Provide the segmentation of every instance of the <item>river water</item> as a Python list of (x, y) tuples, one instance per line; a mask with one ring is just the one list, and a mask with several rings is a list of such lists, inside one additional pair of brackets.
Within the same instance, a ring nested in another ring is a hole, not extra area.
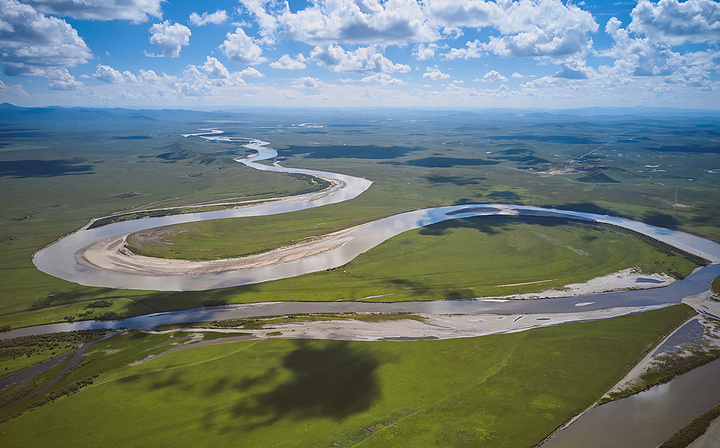
[(694, 419), (720, 403), (720, 361), (718, 360), (680, 376), (667, 383), (630, 397), (603, 405), (592, 409), (544, 444), (542, 448), (605, 448), (609, 447), (626, 448), (655, 448)]

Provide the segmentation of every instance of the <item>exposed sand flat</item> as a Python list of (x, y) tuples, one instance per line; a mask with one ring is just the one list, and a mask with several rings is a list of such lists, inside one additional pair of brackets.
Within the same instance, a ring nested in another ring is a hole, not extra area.
[[(345, 319), (325, 321), (315, 321), (269, 325), (260, 330), (241, 330), (260, 338), (276, 337), (299, 339), (324, 339), (358, 341), (439, 339), (461, 338), (523, 331), (536, 328), (572, 322), (605, 319), (660, 308), (658, 307), (635, 307), (633, 308), (617, 308), (575, 313), (536, 315), (513, 314), (509, 315), (484, 314), (468, 315), (449, 315), (419, 314), (424, 318), (424, 322), (408, 319), (373, 322)], [(282, 332), (281, 335), (268, 336), (268, 333)]]
[(126, 246), (127, 235), (114, 236), (97, 242), (79, 251), (76, 255), (76, 259), (79, 263), (102, 269), (144, 275), (193, 275), (213, 273), (275, 265), (314, 256), (339, 248), (352, 239), (346, 235), (361, 226), (357, 226), (314, 238), (309, 241), (276, 249), (265, 253), (238, 258), (204, 261), (193, 261), (159, 258), (143, 256), (132, 253)]
[[(667, 286), (676, 280), (665, 273), (655, 274), (641, 274), (637, 268), (629, 268), (608, 275), (597, 277), (583, 283), (579, 283), (569, 284), (564, 287), (550, 289), (535, 293), (528, 293), (503, 296), (493, 296), (493, 298), (516, 299), (533, 299), (544, 298), (567, 297), (584, 295), (630, 289), (646, 289)], [(510, 286), (516, 286), (514, 285), (500, 285), (497, 287)], [(525, 283), (528, 284), (541, 282)]]

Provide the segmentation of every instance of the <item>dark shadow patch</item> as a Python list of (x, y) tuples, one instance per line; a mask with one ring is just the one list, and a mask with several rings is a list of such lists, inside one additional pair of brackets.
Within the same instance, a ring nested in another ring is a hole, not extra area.
[(501, 202), (509, 202), (520, 201), (521, 197), (517, 194), (511, 191), (497, 191), (487, 194), (487, 198), (492, 201)]
[(675, 219), (672, 215), (656, 212), (649, 212), (642, 217), (642, 221), (646, 223), (654, 226), (661, 227), (673, 230), (677, 229), (677, 225)]
[(168, 375), (163, 379), (159, 379), (151, 383), (150, 386), (151, 389), (156, 390), (176, 386), (180, 385), (182, 383), (180, 375), (180, 372), (176, 371)]
[(40, 160), (28, 160), (0, 161), (0, 176), (4, 177), (23, 178), (31, 178), (35, 177), (42, 178), (69, 175), (92, 174), (93, 165), (87, 163), (83, 159), (74, 159)]
[(63, 291), (52, 293), (45, 297), (36, 300), (31, 307), (31, 309), (42, 308), (60, 305), (106, 296), (105, 298), (112, 298), (112, 294), (118, 290), (110, 288), (82, 288), (80, 289), (67, 291)]
[(459, 186), (476, 185), (481, 183), (477, 180), (484, 180), (484, 178), (465, 178), (454, 176), (427, 176), (425, 179), (430, 182), (435, 184), (450, 183)]
[(404, 156), (411, 152), (424, 150), (424, 148), (419, 148), (401, 147), (397, 146), (383, 147), (373, 145), (363, 146), (348, 146), (335, 145), (331, 146), (290, 146), (285, 149), (278, 150), (279, 154), (284, 156), (299, 155), (307, 156), (311, 158), (325, 159), (346, 158), (369, 159), (391, 159)]
[(621, 183), (604, 173), (602, 168), (598, 167), (593, 168), (589, 169), (586, 175), (577, 178), (576, 181), (590, 183)]
[(495, 160), (501, 160), (514, 162), (530, 166), (534, 166), (540, 164), (551, 164), (549, 160), (534, 156), (534, 151), (528, 149), (518, 148), (511, 148), (513, 149), (502, 150), (497, 152), (498, 155), (489, 156)]
[(205, 391), (205, 395), (215, 395), (221, 392), (225, 391), (229, 383), (229, 379), (226, 377), (222, 377), (224, 378), (220, 378), (208, 387)]
[(620, 216), (614, 211), (597, 205), (593, 203), (569, 203), (553, 206), (550, 207), (555, 208), (562, 210), (567, 210), (576, 211), (601, 215), (605, 215)]
[(551, 143), (578, 144), (596, 144), (597, 142), (586, 137), (568, 136), (561, 135), (545, 136), (519, 135), (513, 136), (490, 136), (485, 138), (493, 140), (509, 140), (532, 141)]
[(443, 168), (459, 166), (475, 166), (496, 165), (501, 162), (479, 159), (466, 159), (446, 157), (439, 157), (428, 157), (420, 159), (411, 160), (403, 163), (408, 165), (422, 167), (434, 167)]
[(339, 421), (368, 409), (380, 394), (376, 373), (379, 363), (372, 354), (360, 350), (346, 342), (331, 342), (324, 344), (316, 342), (298, 341), (295, 349), (287, 355), (283, 361), (283, 367), (289, 371), (291, 378), (268, 392), (238, 403), (232, 411), (239, 421), (254, 421), (253, 426), (268, 426), (285, 417), (301, 419), (324, 417)]
[(690, 145), (675, 145), (671, 146), (651, 147), (645, 147), (645, 149), (650, 151), (669, 152), (694, 153), (701, 153), (720, 154), (720, 146), (712, 146)]
[(295, 130), (294, 132), (297, 134), (305, 135), (318, 134), (328, 134), (327, 132), (323, 131), (313, 130), (303, 131)]

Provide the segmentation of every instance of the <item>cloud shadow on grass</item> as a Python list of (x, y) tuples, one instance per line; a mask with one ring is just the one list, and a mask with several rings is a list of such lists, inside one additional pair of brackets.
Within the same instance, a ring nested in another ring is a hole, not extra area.
[(237, 403), (233, 410), (233, 415), (241, 422), (248, 422), (252, 426), (263, 426), (270, 425), (285, 417), (296, 419), (308, 419), (320, 417), (330, 418), (339, 421), (369, 408), (380, 394), (376, 371), (380, 363), (372, 354), (358, 349), (347, 342), (330, 342), (323, 344), (299, 340), (293, 350), (283, 359), (283, 366), (290, 374), (290, 378), (285, 382), (264, 393), (259, 394)]
[(93, 166), (89, 164), (84, 164), (82, 159), (33, 160), (20, 160), (0, 161), (0, 177), (25, 178), (44, 178), (68, 175), (93, 174)]

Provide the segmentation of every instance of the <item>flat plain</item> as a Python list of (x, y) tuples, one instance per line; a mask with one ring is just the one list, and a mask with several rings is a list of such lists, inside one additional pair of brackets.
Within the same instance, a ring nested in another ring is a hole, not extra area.
[[(322, 188), (307, 178), (255, 171), (232, 160), (249, 153), (241, 145), (181, 136), (210, 128), (222, 129), (228, 136), (263, 139), (278, 151), (283, 166), (325, 170), (372, 179), (372, 188), (351, 201), (284, 215), (197, 223), (166, 230), (160, 244), (139, 244), (133, 249), (150, 255), (194, 259), (213, 259), (261, 252), (409, 210), (465, 203), (506, 203), (529, 204), (616, 215), (720, 240), (720, 128), (716, 114), (701, 112), (676, 115), (665, 111), (465, 112), (386, 110), (346, 111), (252, 111), (237, 113), (71, 109), (27, 109), (0, 106), (0, 222), (0, 326), (5, 329), (56, 322), (101, 318), (111, 319), (209, 305), (288, 300), (313, 301), (360, 300), (382, 301), (460, 299), (541, 291), (631, 268), (644, 274), (663, 273), (681, 279), (705, 261), (611, 226), (536, 218), (497, 217), (453, 220), (397, 235), (340, 268), (268, 283), (201, 292), (161, 292), (82, 287), (38, 272), (30, 260), (35, 251), (97, 218), (121, 214), (269, 200)], [(663, 337), (693, 313), (685, 305), (604, 321), (570, 324), (512, 334), (452, 340), (373, 343), (268, 339), (193, 347), (134, 364), (178, 344), (191, 333), (116, 335), (91, 347), (78, 367), (36, 398), (0, 410), (0, 433), (9, 446), (131, 445), (225, 445), (236, 440), (249, 447), (276, 443), (282, 446), (530, 446), (599, 398)], [(0, 368), (11, 372), (69, 351), (71, 344), (32, 344), (26, 353), (3, 347)], [(0, 391), (4, 403), (39, 388), (63, 367), (58, 365), (22, 390), (15, 386)]]

